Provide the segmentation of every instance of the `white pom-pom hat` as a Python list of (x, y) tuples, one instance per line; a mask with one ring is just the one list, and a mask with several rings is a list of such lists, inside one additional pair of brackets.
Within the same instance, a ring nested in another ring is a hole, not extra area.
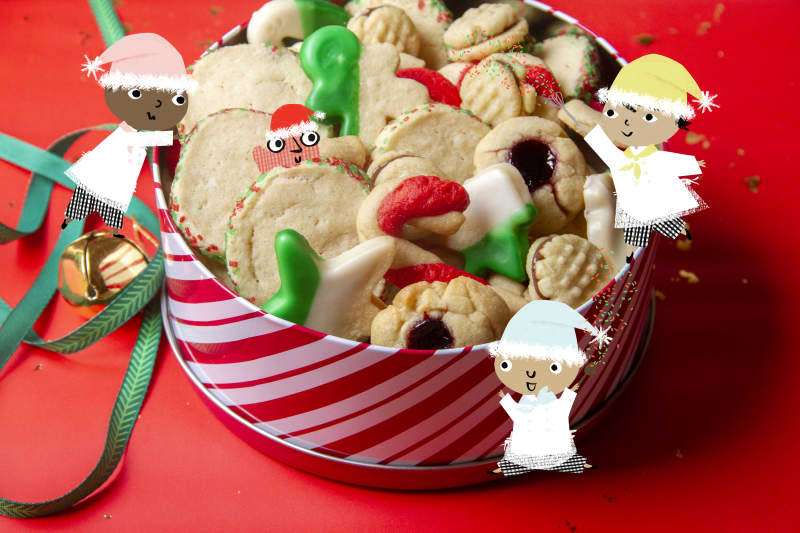
[[(92, 60), (87, 57), (82, 70), (97, 79), (97, 73), (103, 73), (98, 82), (103, 88), (120, 89), (144, 89), (172, 91), (177, 93), (190, 92), (196, 87), (196, 82), (187, 76), (184, 63), (180, 54), (165, 38), (153, 33), (140, 33), (125, 36), (114, 43), (99, 56)], [(112, 64), (106, 73), (101, 65)]]
[(571, 366), (582, 366), (587, 360), (586, 354), (579, 349), (575, 329), (584, 330), (593, 335), (594, 339), (601, 347), (612, 339), (607, 335), (608, 329), (598, 329), (589, 322), (579, 313), (564, 303), (546, 300), (537, 300), (527, 304), (514, 315), (508, 323), (500, 340), (489, 346), (490, 354), (495, 357), (516, 358), (530, 358), (559, 361)]

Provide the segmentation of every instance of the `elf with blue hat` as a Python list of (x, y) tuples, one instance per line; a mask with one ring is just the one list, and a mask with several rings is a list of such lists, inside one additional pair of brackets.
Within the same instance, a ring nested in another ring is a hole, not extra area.
[(564, 303), (546, 300), (539, 300), (528, 303), (511, 318), (500, 341), (490, 345), (490, 352), (495, 359), (495, 370), (500, 381), (511, 390), (523, 395), (518, 403), (508, 394), (499, 393), (502, 398), (500, 404), (514, 421), (514, 429), (505, 444), (505, 454), (494, 473), (502, 473), (507, 476), (525, 473), (534, 470), (548, 470), (577, 473), (592, 467), (577, 452), (569, 425), (569, 415), (578, 388), (577, 384), (570, 388), (587, 358), (578, 346), (575, 329), (587, 331), (601, 347), (612, 339), (607, 335), (608, 329), (598, 329), (576, 311)]

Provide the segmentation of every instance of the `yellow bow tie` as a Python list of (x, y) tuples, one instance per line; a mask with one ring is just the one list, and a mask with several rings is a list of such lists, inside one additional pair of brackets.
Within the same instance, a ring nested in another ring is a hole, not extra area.
[(634, 176), (637, 180), (641, 175), (641, 168), (639, 160), (644, 158), (658, 151), (654, 145), (649, 145), (637, 155), (633, 153), (629, 146), (623, 153), (624, 156), (633, 160), (634, 161), (620, 168), (623, 170), (629, 170), (633, 169)]

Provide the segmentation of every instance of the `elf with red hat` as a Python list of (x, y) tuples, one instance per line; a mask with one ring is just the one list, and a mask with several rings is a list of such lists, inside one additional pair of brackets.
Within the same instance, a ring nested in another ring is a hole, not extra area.
[(262, 146), (258, 146), (253, 149), (253, 156), (260, 172), (263, 173), (276, 166), (287, 167), (298, 166), (303, 160), (320, 158), (319, 145), (320, 136), (318, 124), (311, 119), (324, 119), (324, 112), (315, 112), (301, 104), (285, 104), (277, 109), (272, 116), (269, 130), (266, 135), (266, 149)]
[[(144, 33), (129, 35), (120, 39), (93, 60), (86, 58), (83, 71), (97, 79), (97, 73), (103, 73), (98, 82), (105, 90), (106, 101), (113, 114), (123, 121), (103, 142), (82, 157), (65, 172), (77, 185), (62, 223), (62, 230), (72, 220), (81, 219), (96, 210), (106, 225), (114, 229), (115, 236), (122, 237), (119, 232), (123, 223), (123, 215), (129, 206), (146, 153), (146, 146), (170, 146), (173, 140), (173, 129), (186, 113), (188, 100), (187, 92), (193, 89), (194, 82), (187, 77), (183, 61), (178, 51), (165, 39), (157, 34)], [(108, 63), (112, 64), (106, 73), (102, 66)]]

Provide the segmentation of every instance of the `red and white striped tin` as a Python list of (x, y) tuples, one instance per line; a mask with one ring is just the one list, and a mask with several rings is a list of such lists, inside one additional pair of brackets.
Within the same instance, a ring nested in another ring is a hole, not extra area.
[[(288, 464), (325, 477), (351, 483), (397, 489), (429, 489), (472, 484), (494, 479), (486, 473), (502, 455), (502, 444), (512, 429), (511, 421), (499, 405), (497, 393), (502, 388), (485, 345), (434, 351), (391, 349), (334, 337), (270, 316), (226, 287), (197, 259), (172, 222), (161, 186), (159, 167), (155, 162), (153, 168), (166, 264), (166, 289), (161, 296), (165, 328), (175, 355), (205, 402), (227, 427), (253, 446)], [(654, 256), (660, 239), (655, 235), (647, 249), (640, 250), (630, 269), (626, 268), (579, 311), (593, 321), (604, 317), (603, 326), (613, 325), (614, 338), (599, 368), (584, 380), (570, 416), (579, 439), (597, 414), (610, 402), (632, 372), (647, 343), (652, 322), (651, 286)], [(527, 3), (594, 34), (566, 15), (539, 2)], [(209, 49), (230, 43), (242, 34), (245, 24), (235, 27)], [(604, 39), (597, 40), (621, 65), (625, 63)], [(588, 336), (583, 336), (579, 345), (591, 353)]]

